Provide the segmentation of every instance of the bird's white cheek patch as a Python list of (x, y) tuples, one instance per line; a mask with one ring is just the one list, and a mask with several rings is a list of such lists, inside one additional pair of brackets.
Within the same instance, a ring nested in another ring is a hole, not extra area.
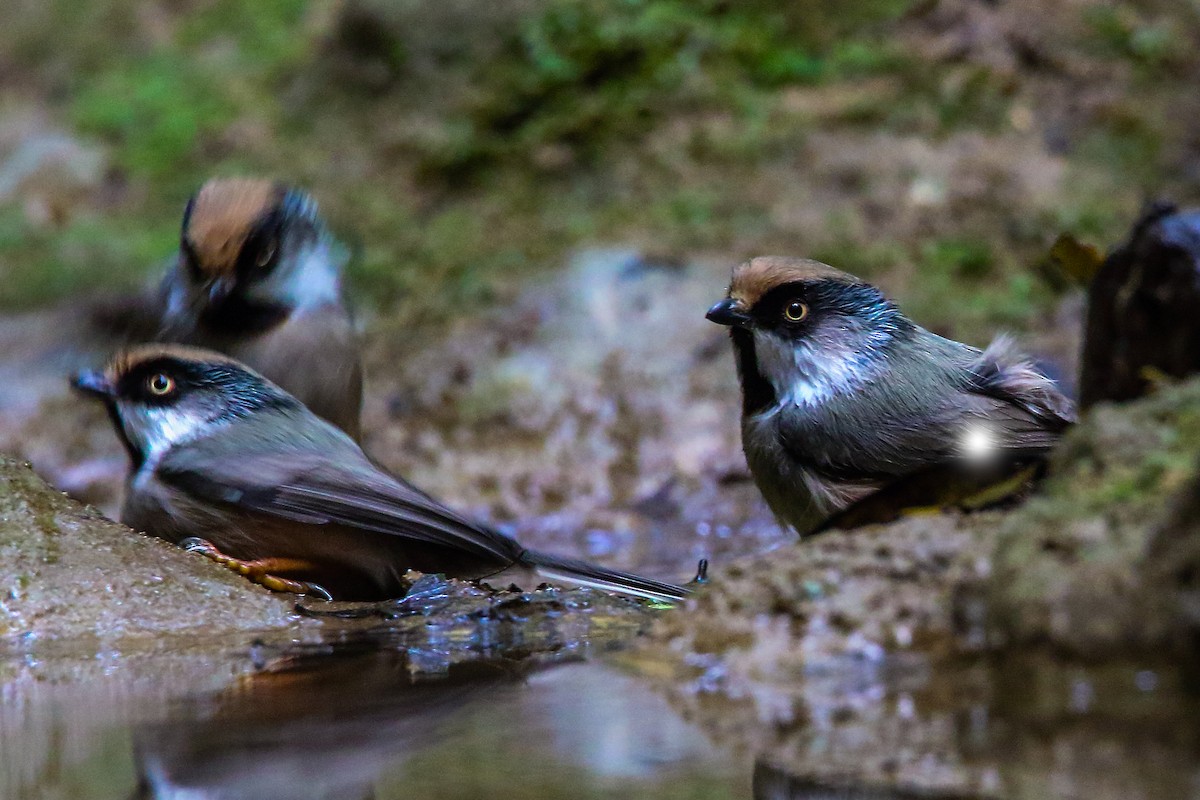
[(837, 393), (854, 387), (863, 380), (862, 370), (846, 355), (832, 348), (824, 348), (825, 352), (817, 355), (810, 346), (803, 343), (793, 345), (765, 332), (755, 331), (755, 352), (759, 370), (774, 388), (780, 405), (816, 406), (831, 398)]
[(340, 289), (340, 275), (327, 242), (320, 242), (295, 256), (295, 265), (289, 270), (280, 270), (264, 281), (257, 293), (265, 295), (272, 300), (282, 297), (293, 308), (300, 310), (318, 307), (338, 300)]
[(140, 425), (132, 426), (126, 423), (126, 429), (129, 436), (142, 450), (145, 455), (145, 459), (135, 479), (136, 484), (152, 475), (162, 457), (175, 445), (188, 441), (198, 435), (204, 420), (171, 408), (147, 408), (140, 412), (142, 421)]

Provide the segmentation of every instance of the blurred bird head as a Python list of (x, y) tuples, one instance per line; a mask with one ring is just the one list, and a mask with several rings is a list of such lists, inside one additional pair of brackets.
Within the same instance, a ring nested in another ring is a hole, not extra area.
[(249, 308), (289, 311), (339, 300), (341, 264), (310, 194), (265, 179), (223, 178), (209, 180), (190, 198), (183, 216), (177, 271), (168, 313), (181, 313), (186, 309), (201, 317), (218, 317), (226, 313)]
[(730, 327), (737, 349), (748, 413), (786, 399), (801, 407), (818, 404), (884, 366), (887, 349), (904, 344), (918, 329), (875, 287), (823, 263), (806, 259), (769, 256), (755, 258), (735, 267), (727, 295), (707, 311), (708, 320)]
[(78, 390), (104, 402), (136, 470), (149, 460), (155, 461), (174, 446), (196, 440), (213, 428), (264, 410), (299, 408), (299, 402), (256, 373), (238, 362), (219, 354), (201, 349), (170, 345), (145, 345), (128, 350), (113, 357), (103, 370), (84, 371), (73, 377), (72, 384)]

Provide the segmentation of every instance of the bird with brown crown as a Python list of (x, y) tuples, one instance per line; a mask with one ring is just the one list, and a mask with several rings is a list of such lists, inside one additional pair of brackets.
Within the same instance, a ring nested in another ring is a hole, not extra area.
[(742, 443), (753, 478), (774, 514), (802, 535), (813, 533), (834, 516), (884, 486), (932, 468), (950, 467), (971, 470), (982, 464), (1019, 463), (1044, 456), (1075, 417), (1073, 403), (1002, 336), (983, 351), (933, 334), (911, 321), (878, 288), (816, 260), (759, 256), (734, 268), (727, 296), (709, 308), (707, 319), (730, 328), (742, 394)]
[(184, 211), (179, 251), (161, 284), (162, 328), (158, 339), (216, 350), (245, 363), (282, 386), (317, 414), (358, 439), (362, 398), (362, 376), (357, 335), (342, 296), (341, 273), (345, 259), (342, 248), (333, 240), (310, 194), (265, 179), (223, 178), (208, 181), (191, 197)]
[(149, 345), (118, 354), (104, 370), (77, 374), (75, 387), (103, 401), (131, 460), (121, 520), (134, 528), (195, 550), (273, 589), (353, 599), (383, 599), (404, 594), (404, 575), (410, 569), (468, 579), (526, 580), (533, 575), (655, 600), (678, 600), (687, 593), (681, 587), (525, 548), (512, 537), (469, 519), (373, 463), (345, 432), (316, 416), (288, 392), (242, 364), (218, 353), (179, 346)]

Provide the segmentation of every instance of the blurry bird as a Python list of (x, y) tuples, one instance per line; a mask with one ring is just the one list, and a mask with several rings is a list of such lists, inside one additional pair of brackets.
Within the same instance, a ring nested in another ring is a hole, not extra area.
[(74, 378), (76, 387), (103, 400), (132, 462), (121, 519), (130, 526), (203, 553), (272, 589), (356, 599), (380, 599), (403, 594), (403, 575), (409, 569), (467, 579), (493, 577), (510, 569), (650, 599), (677, 600), (687, 593), (680, 587), (526, 549), (512, 538), (466, 518), (371, 462), (348, 435), (311, 413), (296, 398), (238, 362), (212, 352), (177, 346), (148, 345), (117, 355), (102, 372), (84, 372)]
[(204, 184), (188, 203), (184, 213), (179, 252), (161, 284), (162, 326), (158, 339), (216, 350), (243, 362), (285, 388), (316, 413), (358, 439), (362, 396), (362, 379), (357, 336), (341, 294), (341, 269), (346, 258), (320, 218), (315, 201), (305, 192), (261, 179), (213, 179)]
[(1020, 468), (1047, 452), (1075, 417), (1072, 403), (1002, 336), (984, 351), (936, 335), (914, 324), (874, 286), (817, 261), (780, 257), (759, 257), (735, 267), (727, 297), (709, 308), (707, 319), (730, 327), (743, 398), (742, 444), (752, 476), (774, 514), (803, 536), (818, 530), (824, 521), (887, 484), (928, 469), (960, 466), (965, 474), (978, 466), (993, 477), (998, 460)]

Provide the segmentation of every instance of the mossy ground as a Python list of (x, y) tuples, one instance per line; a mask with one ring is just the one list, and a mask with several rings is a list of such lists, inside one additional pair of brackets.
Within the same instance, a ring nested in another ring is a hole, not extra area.
[(1056, 455), (1044, 491), (1002, 525), (987, 597), (993, 648), (1043, 646), (1084, 658), (1100, 658), (1112, 653), (1167, 652), (1166, 645), (1180, 638), (1180, 592), (1189, 588), (1170, 565), (1172, 548), (1195, 552), (1195, 525), (1173, 513), (1196, 488), (1200, 466), (1200, 382), (1190, 381), (1129, 405), (1098, 405), (1068, 437)]
[(168, 3), (98, 0), (82, 5), (58, 1), (9, 8), (0, 41), (3, 106), (47, 113), (50, 124), (105, 148), (108, 169), (99, 183), (40, 217), (15, 201), (0, 206), (0, 264), (5, 274), (4, 307), (23, 307), (94, 287), (136, 284), (170, 252), (184, 199), (207, 175), (249, 172), (273, 175), (314, 188), (335, 228), (357, 251), (350, 278), (360, 303), (417, 323), (471, 313), (559, 262), (564, 251), (585, 242), (620, 241), (683, 257), (715, 253), (730, 260), (766, 250), (816, 256), (885, 283), (926, 325), (978, 341), (1000, 326), (1022, 329), (1036, 325), (1054, 304), (1054, 292), (1034, 268), (1051, 241), (1064, 229), (1106, 245), (1116, 242), (1145, 196), (1167, 192), (1185, 201), (1197, 195), (1190, 126), (1200, 20), (1185, 0), (1061, 4), (1045, 0), (972, 5), (904, 0), (805, 3), (792, 9), (767, 3), (686, 3), (681, 0), (533, 0), (496, 4), (401, 4), (356, 0), (330, 5), (291, 0)]

